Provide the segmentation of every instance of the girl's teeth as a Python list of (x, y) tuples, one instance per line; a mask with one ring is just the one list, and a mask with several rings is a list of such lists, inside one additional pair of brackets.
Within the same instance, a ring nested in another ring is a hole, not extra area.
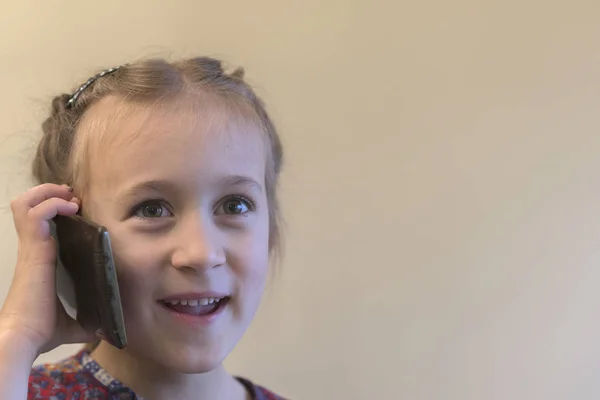
[(195, 300), (171, 300), (165, 301), (169, 304), (172, 305), (195, 306), (205, 306), (211, 304), (218, 303), (223, 298), (201, 298), (203, 299)]

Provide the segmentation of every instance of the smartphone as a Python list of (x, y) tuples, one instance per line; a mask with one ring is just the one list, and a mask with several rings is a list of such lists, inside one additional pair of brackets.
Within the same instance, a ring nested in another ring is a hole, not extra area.
[(51, 233), (57, 244), (58, 255), (57, 260), (57, 293), (68, 314), (75, 318), (83, 328), (116, 347), (121, 349), (127, 346), (127, 342), (118, 282), (109, 234), (106, 228), (85, 219), (78, 215), (73, 216), (57, 216), (51, 222)]

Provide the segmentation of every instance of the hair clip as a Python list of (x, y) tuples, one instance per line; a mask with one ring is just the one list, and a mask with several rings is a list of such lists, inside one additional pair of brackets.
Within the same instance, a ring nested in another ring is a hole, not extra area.
[(72, 107), (75, 102), (84, 90), (85, 90), (98, 79), (107, 75), (114, 73), (126, 64), (107, 69), (97, 74), (89, 79), (74, 92), (66, 103), (65, 107), (68, 108)]

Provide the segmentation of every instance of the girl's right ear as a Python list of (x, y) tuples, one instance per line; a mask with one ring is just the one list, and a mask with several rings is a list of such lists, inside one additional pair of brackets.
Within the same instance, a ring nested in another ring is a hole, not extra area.
[(81, 217), (83, 217), (82, 206), (81, 200), (79, 200), (79, 206), (78, 210), (76, 214)]
[(82, 203), (80, 198), (77, 198), (79, 207), (78, 208), (78, 212), (77, 210), (76, 215), (83, 217), (81, 216), (83, 216), (82, 211)]

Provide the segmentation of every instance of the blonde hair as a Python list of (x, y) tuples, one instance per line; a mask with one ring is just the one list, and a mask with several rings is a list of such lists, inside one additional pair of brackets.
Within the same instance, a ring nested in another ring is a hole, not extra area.
[(114, 72), (98, 79), (81, 92), (77, 99), (68, 106), (71, 95), (65, 94), (55, 97), (52, 102), (51, 114), (42, 125), (44, 135), (39, 143), (33, 165), (33, 174), (38, 183), (72, 184), (78, 192), (84, 191), (85, 181), (86, 138), (77, 136), (78, 127), (91, 106), (103, 98), (113, 95), (134, 103), (151, 105), (159, 101), (176, 98), (188, 94), (206, 94), (229, 104), (234, 104), (250, 111), (252, 119), (258, 124), (268, 143), (268, 153), (266, 163), (265, 185), (269, 207), (270, 230), (269, 237), (269, 251), (279, 253), (281, 244), (280, 213), (277, 195), (277, 184), (282, 165), (283, 153), (281, 142), (275, 127), (267, 113), (264, 104), (244, 78), (244, 72), (241, 67), (230, 73), (225, 72), (221, 61), (206, 57), (198, 57), (171, 63), (161, 59), (144, 60), (123, 66)]

